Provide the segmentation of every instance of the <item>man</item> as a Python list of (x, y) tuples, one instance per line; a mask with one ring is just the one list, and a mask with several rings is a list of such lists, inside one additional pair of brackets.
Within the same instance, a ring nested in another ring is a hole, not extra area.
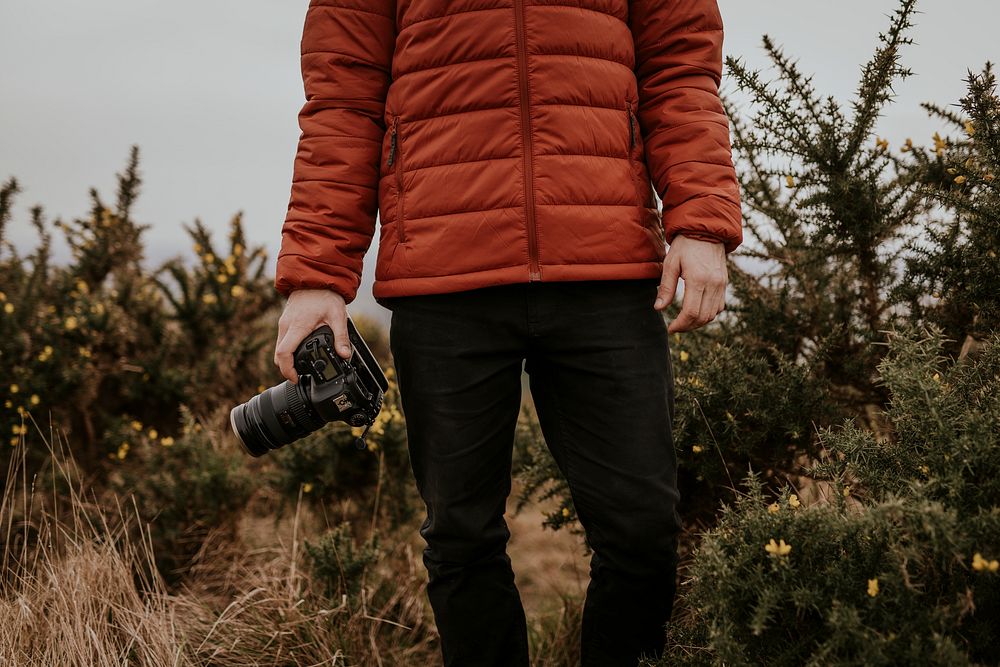
[[(301, 132), (275, 285), (289, 299), (280, 323), (274, 362), (294, 382), (291, 353), (306, 334), (322, 323), (332, 326), (340, 354), (348, 355), (345, 306), (354, 299), (379, 213), (380, 237), (373, 295), (393, 312), (390, 337), (415, 480), (428, 512), (422, 527), (430, 597), (446, 665), (528, 665), (525, 618), (505, 548), (509, 534), (503, 516), (511, 482), (511, 454), (523, 362), (545, 440), (567, 480), (593, 555), (582, 629), (582, 662), (588, 666), (634, 665), (640, 655), (659, 655), (674, 599), (678, 532), (676, 464), (671, 435), (673, 391), (667, 334), (704, 326), (724, 308), (726, 255), (742, 243), (740, 201), (724, 111), (718, 95), (724, 26), (714, 0), (311, 0), (301, 43), (306, 102), (299, 116)], [(679, 277), (685, 281), (682, 311), (666, 328), (661, 311), (672, 301)]]

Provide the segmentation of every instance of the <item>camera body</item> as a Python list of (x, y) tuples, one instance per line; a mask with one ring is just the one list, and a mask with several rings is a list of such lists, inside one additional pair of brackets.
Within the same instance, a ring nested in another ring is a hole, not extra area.
[(295, 441), (313, 432), (329, 422), (341, 421), (353, 426), (366, 426), (365, 432), (355, 440), (356, 447), (365, 448), (364, 438), (381, 409), (388, 382), (377, 361), (355, 327), (352, 319), (348, 315), (347, 324), (352, 353), (349, 359), (343, 359), (334, 351), (334, 335), (329, 326), (323, 325), (312, 332), (300, 343), (294, 354), (294, 366), (299, 376), (298, 384), (288, 381), (271, 388), (230, 410), (230, 423), (239, 443), (248, 454), (256, 457)]

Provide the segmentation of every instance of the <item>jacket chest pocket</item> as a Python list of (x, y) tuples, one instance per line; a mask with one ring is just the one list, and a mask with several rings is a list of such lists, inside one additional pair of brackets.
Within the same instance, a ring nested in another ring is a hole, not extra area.
[(399, 244), (406, 242), (404, 223), (405, 211), (404, 202), (405, 188), (404, 190), (402, 145), (401, 136), (401, 126), (399, 114), (393, 116), (391, 128), (389, 152), (387, 159), (387, 167), (391, 169), (395, 180), (396, 192), (396, 212), (395, 219)]

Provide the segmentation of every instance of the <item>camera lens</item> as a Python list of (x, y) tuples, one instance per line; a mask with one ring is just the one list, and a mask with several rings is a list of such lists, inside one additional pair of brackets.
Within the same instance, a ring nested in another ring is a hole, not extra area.
[(231, 426), (240, 444), (249, 455), (258, 457), (271, 450), (280, 448), (305, 436), (323, 426), (325, 422), (314, 414), (304, 386), (286, 381), (281, 384), (270, 388), (231, 410), (230, 419)]

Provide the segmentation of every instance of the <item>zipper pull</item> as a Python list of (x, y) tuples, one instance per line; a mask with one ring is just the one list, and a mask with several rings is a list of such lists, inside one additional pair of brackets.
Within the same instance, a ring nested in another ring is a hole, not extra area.
[(387, 162), (387, 166), (392, 167), (397, 144), (397, 134), (398, 116), (396, 116), (393, 121), (391, 129), (390, 146), (388, 158)]

